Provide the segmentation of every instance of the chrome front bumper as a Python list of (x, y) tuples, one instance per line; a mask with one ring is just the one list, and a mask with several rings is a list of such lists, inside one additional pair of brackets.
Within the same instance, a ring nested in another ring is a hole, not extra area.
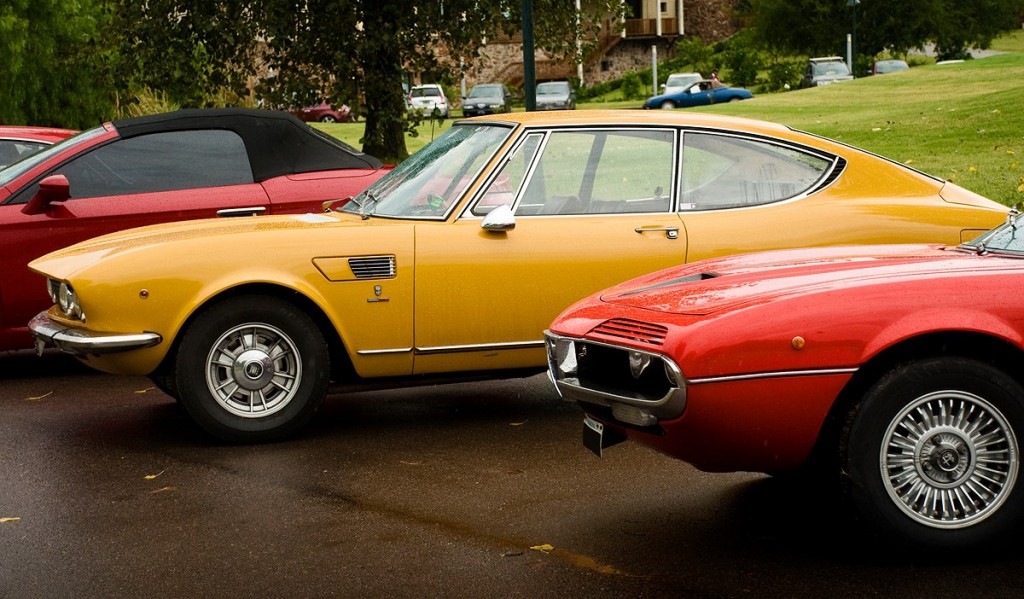
[(74, 355), (99, 355), (149, 347), (159, 344), (162, 340), (162, 336), (153, 332), (133, 333), (102, 333), (59, 325), (49, 318), (48, 313), (44, 311), (30, 321), (28, 327), (35, 339), (36, 352), (40, 354), (46, 345), (51, 345), (66, 353)]
[[(561, 336), (546, 330), (545, 335), (549, 366), (549, 377), (562, 397), (566, 400), (610, 408), (612, 416), (618, 421), (637, 426), (654, 426), (661, 420), (678, 418), (686, 408), (686, 380), (675, 362), (663, 355), (595, 341)], [(638, 359), (652, 367), (648, 369), (660, 383), (654, 387), (641, 385), (641, 372), (631, 373), (630, 358)], [(596, 366), (587, 364), (595, 350), (603, 348), (606, 357)], [(586, 375), (583, 370), (602, 370), (599, 376)]]

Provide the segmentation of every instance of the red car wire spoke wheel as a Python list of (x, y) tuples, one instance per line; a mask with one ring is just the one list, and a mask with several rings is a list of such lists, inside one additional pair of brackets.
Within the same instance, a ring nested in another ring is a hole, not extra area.
[(848, 490), (857, 508), (881, 532), (923, 547), (944, 548), (979, 546), (996, 541), (1019, 522), (1024, 508), (1024, 498), (1020, 488), (1020, 436), (1024, 419), (1024, 389), (1018, 381), (990, 364), (959, 357), (924, 358), (895, 368), (876, 382), (855, 410), (849, 426), (843, 460), (849, 479)]

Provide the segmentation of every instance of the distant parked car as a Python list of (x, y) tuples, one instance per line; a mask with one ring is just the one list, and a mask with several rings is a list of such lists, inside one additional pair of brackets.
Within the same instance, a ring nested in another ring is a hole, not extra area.
[[(547, 331), (550, 373), (560, 393), (585, 409), (584, 444), (596, 453), (628, 437), (708, 471), (795, 472), (805, 467), (824, 476), (812, 480), (833, 514), (858, 510), (865, 522), (894, 538), (948, 555), (992, 555), (1001, 539), (1016, 539), (1024, 513), (1024, 477), (1020, 457), (1024, 448), (1024, 305), (1019, 298), (1024, 285), (1024, 220), (1011, 212), (1006, 223), (987, 234), (956, 246), (888, 245), (802, 249), (719, 258), (669, 269), (601, 291), (565, 310)], [(843, 483), (849, 507), (827, 494), (833, 483)]]
[[(48, 304), (47, 295), (25, 266), (32, 258), (91, 237), (131, 227), (202, 217), (323, 212), (322, 202), (355, 196), (387, 172), (380, 161), (310, 127), (288, 113), (245, 109), (191, 110), (113, 121), (74, 136), (0, 170), (0, 351), (33, 346), (26, 327), (30, 317)], [(252, 248), (254, 257), (272, 248)]]
[(442, 118), (450, 118), (450, 106), (447, 98), (441, 85), (435, 84), (425, 84), (421, 85), (413, 86), (410, 91), (410, 110), (418, 111), (427, 116), (432, 115), (436, 107), (439, 114)]
[(538, 84), (536, 88), (536, 110), (574, 110), (576, 107), (576, 99), (575, 92), (571, 85), (568, 81), (552, 81)]
[(800, 83), (801, 88), (819, 87), (837, 82), (853, 80), (854, 78), (847, 65), (841, 57), (834, 56), (830, 57), (810, 58)]
[(324, 100), (319, 105), (305, 107), (292, 112), (304, 122), (325, 122), (329, 123), (338, 122), (354, 122), (356, 119), (349, 106), (343, 104), (339, 108), (335, 108)]
[(879, 60), (874, 63), (872, 72), (876, 75), (908, 70), (910, 67), (905, 61), (893, 59), (894, 60)]
[(41, 127), (13, 126), (0, 126), (0, 169), (76, 133), (76, 131), (65, 129)]
[(705, 79), (700, 73), (692, 72), (688, 73), (674, 73), (668, 76), (666, 83), (661, 86), (661, 95), (669, 95), (683, 92), (691, 88), (693, 84), (697, 83)]
[(489, 114), (512, 112), (512, 94), (504, 84), (495, 83), (493, 84), (478, 84), (473, 87), (469, 95), (463, 98), (462, 111), (464, 116), (477, 116)]
[(648, 109), (654, 108), (669, 109), (708, 105), (712, 104), (736, 101), (753, 98), (753, 94), (744, 88), (733, 88), (712, 80), (702, 80), (693, 83), (690, 87), (676, 93), (659, 95), (650, 98), (644, 103), (643, 108)]

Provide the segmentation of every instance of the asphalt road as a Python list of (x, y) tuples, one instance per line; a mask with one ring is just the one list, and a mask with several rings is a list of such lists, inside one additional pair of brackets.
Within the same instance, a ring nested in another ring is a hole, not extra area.
[(115, 377), (87, 371), (62, 356), (0, 355), (0, 598), (47, 597), (616, 597), (1014, 597), (1024, 589), (1024, 552), (941, 556), (906, 555), (853, 532), (842, 508), (829, 496), (786, 481), (753, 474), (706, 474), (634, 444), (617, 445), (599, 460), (580, 446), (581, 412), (556, 397), (545, 377), (331, 396), (312, 425), (298, 439), (255, 447), (215, 444), (196, 430), (175, 403), (143, 379)]

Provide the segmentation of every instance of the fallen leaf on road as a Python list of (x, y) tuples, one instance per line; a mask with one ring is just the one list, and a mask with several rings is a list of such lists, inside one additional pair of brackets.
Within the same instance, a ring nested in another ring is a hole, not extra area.
[(521, 422), (516, 422), (510, 423), (510, 426), (520, 426), (525, 425), (528, 421), (529, 420), (525, 420)]
[(549, 553), (550, 551), (555, 550), (553, 546), (549, 544), (543, 544), (530, 547), (531, 550), (540, 551), (545, 553)]
[(167, 486), (151, 491), (150, 494), (154, 494), (164, 492), (172, 491), (176, 490), (176, 487), (172, 486)]
[(150, 387), (148, 388), (143, 389), (139, 390), (137, 390), (133, 393), (138, 394), (143, 394), (147, 393), (147, 392), (155, 389), (155, 387)]
[(51, 391), (44, 394), (45, 395), (29, 397), (28, 396), (27, 400), (32, 401), (37, 401), (53, 394), (53, 391)]
[(0, 524), (20, 521), (20, 517), (0, 517)]
[(164, 473), (166, 471), (160, 471), (159, 473), (146, 475), (144, 477), (145, 480), (152, 480), (158, 477)]

